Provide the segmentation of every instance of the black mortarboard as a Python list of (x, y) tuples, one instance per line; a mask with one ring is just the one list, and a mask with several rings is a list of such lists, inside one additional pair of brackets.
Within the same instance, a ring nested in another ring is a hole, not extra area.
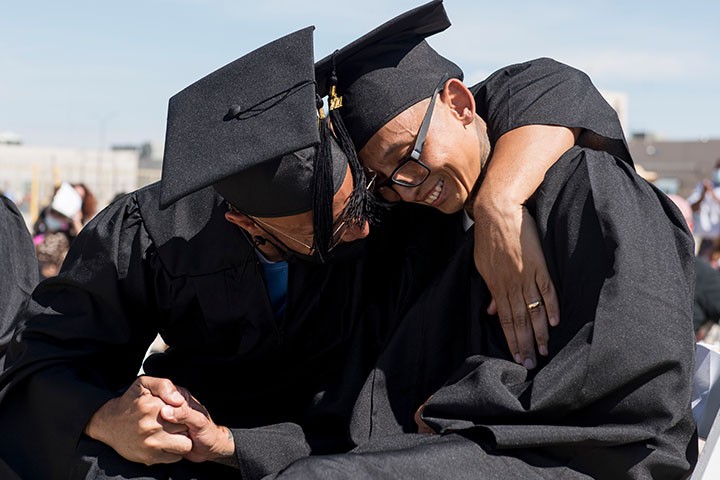
[(457, 65), (440, 55), (427, 44), (425, 38), (448, 28), (450, 24), (441, 0), (435, 0), (398, 16), (318, 62), (315, 67), (319, 94), (323, 96), (331, 93), (332, 86), (337, 83), (338, 94), (342, 97), (341, 116), (356, 149), (360, 150), (376, 131), (397, 115), (409, 107), (431, 95), (439, 80), (446, 74), (451, 78), (463, 79), (463, 73)]
[[(288, 216), (308, 211), (318, 206), (316, 191), (317, 150), (325, 150), (329, 173), (324, 171), (325, 191), (321, 198), (332, 216), (332, 197), (342, 183), (347, 169), (347, 160), (330, 135), (322, 135), (319, 125), (313, 61), (313, 27), (308, 27), (270, 43), (215, 71), (170, 98), (161, 188), (160, 207), (164, 208), (186, 195), (211, 185), (231, 204), (245, 214), (262, 217)], [(325, 148), (319, 148), (321, 137), (327, 138)]]

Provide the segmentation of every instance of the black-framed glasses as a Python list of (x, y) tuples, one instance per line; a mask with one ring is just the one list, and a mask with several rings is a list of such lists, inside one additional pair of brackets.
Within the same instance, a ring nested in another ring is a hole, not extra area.
[(377, 193), (385, 200), (389, 202), (397, 202), (401, 200), (401, 197), (395, 189), (393, 185), (398, 185), (411, 188), (420, 186), (428, 177), (431, 171), (429, 167), (420, 160), (426, 139), (427, 134), (431, 121), (436, 99), (449, 77), (448, 74), (444, 74), (440, 81), (433, 91), (429, 105), (424, 116), (416, 137), (412, 150), (407, 156), (403, 158), (387, 179), (378, 184), (377, 189)]

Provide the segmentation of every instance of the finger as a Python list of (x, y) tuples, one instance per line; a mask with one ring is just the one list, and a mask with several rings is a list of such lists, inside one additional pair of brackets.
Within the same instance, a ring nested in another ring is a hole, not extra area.
[(558, 325), (560, 321), (559, 303), (554, 285), (549, 275), (545, 269), (544, 272), (536, 275), (536, 284), (543, 301), (547, 318), (550, 325), (554, 327)]
[(496, 303), (493, 297), (486, 311), (490, 315), (494, 315), (498, 313), (498, 311)]
[(155, 396), (160, 398), (164, 402), (170, 405), (178, 407), (186, 401), (172, 381), (162, 378), (143, 376), (139, 378), (142, 386), (151, 392)]
[(528, 369), (533, 369), (536, 365), (536, 360), (534, 340), (534, 335), (532, 329), (532, 325), (526, 302), (524, 297), (521, 292), (516, 292), (511, 304), (512, 312), (512, 320), (516, 335), (519, 353), (522, 360), (521, 363)]
[(514, 326), (512, 316), (512, 312), (506, 298), (504, 302), (496, 302), (499, 321), (508, 345), (509, 350), (514, 359), (517, 363), (522, 364), (522, 358), (520, 355)]
[(414, 420), (418, 428), (418, 433), (425, 434), (435, 434), (436, 432), (426, 423), (422, 417), (422, 413), (426, 405), (427, 404), (422, 404), (416, 411), (414, 416)]
[[(188, 430), (188, 426), (183, 423), (177, 423), (167, 420), (160, 415), (160, 418), (158, 418), (158, 422), (162, 427), (165, 432), (171, 434), (185, 434)], [(168, 408), (174, 408), (169, 406), (168, 406)]]
[(171, 434), (163, 432), (152, 437), (146, 440), (146, 445), (156, 452), (158, 457), (166, 457), (166, 461), (160, 463), (168, 463), (178, 461), (171, 457), (186, 455), (192, 451), (192, 441), (188, 436), (181, 433), (175, 434)]
[[(537, 345), (539, 354), (543, 356), (548, 356), (548, 349), (549, 333), (548, 322), (542, 298), (536, 286), (534, 285), (527, 288), (525, 292), (526, 307), (529, 315), (534, 336), (534, 340)], [(539, 302), (538, 307), (532, 308), (530, 307), (537, 302)]]
[(209, 419), (202, 413), (191, 408), (185, 403), (182, 407), (174, 407), (167, 405), (161, 409), (161, 417), (168, 422), (185, 425), (192, 430), (199, 430), (207, 426)]

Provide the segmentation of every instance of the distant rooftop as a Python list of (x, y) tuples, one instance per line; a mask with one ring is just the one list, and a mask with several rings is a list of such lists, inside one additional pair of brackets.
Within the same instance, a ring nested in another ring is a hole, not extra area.
[(2, 131), (0, 134), (0, 144), (13, 145), (22, 145), (22, 138), (19, 134), (9, 131)]

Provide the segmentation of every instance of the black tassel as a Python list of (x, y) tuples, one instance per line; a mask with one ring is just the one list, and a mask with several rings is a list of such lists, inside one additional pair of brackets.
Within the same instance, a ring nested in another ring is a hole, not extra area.
[[(330, 132), (327, 118), (319, 118), (320, 142), (317, 148), (314, 164), (313, 207), (313, 221), (315, 245), (322, 259), (326, 256), (332, 235), (333, 215), (332, 211), (334, 191), (332, 165), (332, 155), (330, 141)], [(318, 110), (323, 109), (322, 101), (318, 96)]]
[(336, 95), (335, 91), (337, 80), (334, 71), (330, 80), (331, 88), (331, 96), (336, 98), (329, 98), (330, 108), (329, 118), (332, 123), (334, 133), (340, 147), (347, 157), (354, 183), (354, 187), (345, 209), (345, 221), (361, 227), (367, 220), (372, 225), (376, 224), (379, 217), (379, 209), (380, 205), (372, 192), (367, 189), (367, 180), (364, 169), (360, 163), (354, 145), (345, 125), (340, 112), (341, 101)]

